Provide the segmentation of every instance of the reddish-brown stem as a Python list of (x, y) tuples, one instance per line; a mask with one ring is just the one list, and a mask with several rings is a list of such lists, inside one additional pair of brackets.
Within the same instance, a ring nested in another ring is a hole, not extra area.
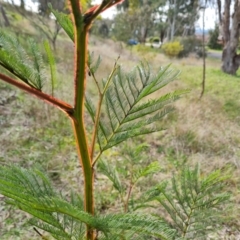
[(133, 186), (132, 182), (129, 187), (126, 199), (124, 205), (124, 212), (127, 213), (128, 211), (128, 206), (130, 197), (132, 192)]
[(45, 101), (57, 107), (69, 115), (72, 115), (73, 111), (73, 107), (67, 103), (58, 99), (55, 98), (49, 95), (31, 87), (30, 87), (27, 85), (12, 78), (1, 73), (0, 74), (0, 79), (1, 79), (6, 82), (19, 88), (20, 89), (25, 91), (32, 95)]
[(124, 202), (124, 212), (127, 213), (128, 211), (129, 200), (131, 196), (134, 185), (133, 178), (133, 164), (131, 167), (131, 176), (130, 185), (127, 193), (126, 200)]
[(102, 1), (102, 4), (98, 5), (95, 6), (91, 8), (86, 12), (85, 12), (84, 16), (84, 20), (87, 25), (91, 25), (92, 21), (102, 12), (113, 6), (118, 4), (124, 1), (125, 0), (118, 0), (112, 1), (114, 0), (109, 0), (108, 2), (106, 1)]

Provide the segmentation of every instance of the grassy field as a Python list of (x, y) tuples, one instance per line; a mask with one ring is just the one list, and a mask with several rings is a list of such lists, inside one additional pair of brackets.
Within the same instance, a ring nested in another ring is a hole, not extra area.
[[(171, 68), (181, 71), (176, 80), (165, 88), (162, 93), (180, 89), (188, 89), (189, 93), (184, 95), (175, 105), (176, 110), (163, 120), (162, 124), (167, 130), (131, 141), (105, 153), (105, 157), (118, 159), (122, 156), (124, 148), (135, 148), (139, 145), (144, 144), (148, 147), (148, 151), (142, 156), (149, 161), (159, 161), (163, 170), (157, 175), (158, 181), (170, 178), (174, 174), (184, 165), (194, 166), (197, 162), (201, 167), (201, 171), (205, 174), (215, 169), (222, 169), (232, 176), (226, 183), (226, 191), (232, 193), (231, 202), (232, 208), (225, 214), (218, 235), (210, 239), (239, 239), (240, 233), (240, 159), (240, 72), (235, 76), (226, 75), (220, 71), (221, 64), (220, 59), (207, 59), (206, 82), (206, 90), (204, 96), (200, 99), (202, 75), (202, 59), (198, 59), (193, 56), (188, 58), (180, 59), (170, 59), (156, 51), (150, 51), (146, 49), (128, 48), (121, 43), (106, 39), (90, 36), (90, 52), (94, 52), (95, 56), (101, 55), (102, 63), (96, 77), (99, 79), (107, 77), (113, 66), (115, 59), (120, 55), (120, 63), (125, 70), (129, 71), (142, 60), (148, 61), (153, 69), (172, 63)], [(81, 188), (81, 179), (71, 126), (64, 115), (51, 107), (0, 81), (0, 163), (18, 163), (24, 166), (29, 167), (40, 163), (44, 170), (48, 172), (56, 187), (65, 193), (67, 187), (77, 189)], [(71, 103), (73, 94), (72, 90), (73, 82), (72, 78), (73, 70), (72, 60), (73, 52), (73, 45), (62, 32), (57, 42), (58, 85), (56, 95), (62, 97)], [(0, 239), (37, 239), (36, 233), (25, 224), (23, 214), (0, 202)], [(118, 209), (119, 203), (111, 194), (110, 186), (106, 184), (103, 188), (99, 187), (98, 192), (104, 191), (109, 192), (105, 195), (99, 195), (97, 201), (99, 205), (98, 211), (107, 207)], [(93, 80), (89, 77), (87, 88), (93, 99), (97, 101), (97, 93)], [(32, 35), (37, 37), (41, 34), (30, 27)], [(23, 20), (18, 15), (16, 25), (21, 25)], [(151, 184), (152, 179), (148, 179), (143, 185)]]

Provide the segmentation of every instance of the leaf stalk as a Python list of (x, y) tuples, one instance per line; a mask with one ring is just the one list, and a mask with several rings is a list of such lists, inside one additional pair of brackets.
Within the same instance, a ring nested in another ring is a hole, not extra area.
[(0, 79), (10, 84), (19, 88), (20, 89), (25, 91), (32, 95), (45, 101), (46, 102), (51, 104), (55, 106), (61, 110), (69, 116), (71, 116), (73, 112), (73, 107), (69, 104), (65, 102), (55, 98), (45, 93), (44, 93), (37, 89), (31, 87), (8, 76), (1, 73), (0, 74)]
[[(100, 118), (101, 108), (104, 96), (113, 77), (118, 67), (117, 64), (117, 60), (118, 62), (119, 56), (114, 65), (114, 67), (108, 78), (102, 93), (99, 88), (99, 100), (98, 104), (96, 117), (95, 120), (93, 134), (91, 148), (91, 156), (90, 154), (91, 159), (93, 162), (92, 167), (95, 164), (98, 158), (97, 158), (93, 161), (94, 154), (94, 150), (96, 139), (98, 128)], [(98, 84), (97, 85), (98, 87)]]

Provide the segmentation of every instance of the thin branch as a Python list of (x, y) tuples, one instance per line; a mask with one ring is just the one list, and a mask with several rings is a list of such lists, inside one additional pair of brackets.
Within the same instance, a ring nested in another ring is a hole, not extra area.
[(34, 226), (33, 229), (40, 237), (44, 237), (43, 236)]
[[(100, 91), (100, 95), (98, 105), (97, 112), (95, 120), (93, 135), (92, 140), (91, 148), (91, 152), (90, 154), (91, 160), (93, 160), (94, 150), (96, 139), (98, 129), (100, 118), (101, 108), (103, 99), (105, 94), (112, 79), (117, 69), (118, 68), (117, 63), (119, 59), (119, 56), (115, 62), (113, 69), (109, 76), (102, 93)], [(94, 163), (95, 165), (95, 160)]]
[(131, 183), (129, 187), (127, 195), (126, 200), (124, 204), (124, 212), (127, 213), (128, 211), (129, 200), (131, 196), (131, 195), (134, 185)]
[(19, 88), (20, 89), (25, 91), (36, 97), (41, 99), (48, 103), (49, 103), (57, 107), (68, 115), (71, 116), (73, 112), (73, 107), (67, 103), (42, 92), (41, 91), (34, 88), (32, 88), (16, 80), (1, 73), (0, 74), (0, 79), (1, 79), (6, 82)]
[[(23, 76), (22, 76), (16, 72), (15, 73), (14, 69), (9, 66), (5, 65), (4, 64), (0, 62), (0, 66), (1, 66), (11, 73), (12, 74), (19, 78), (20, 79), (24, 82), (31, 87), (36, 89), (36, 88), (32, 83), (28, 81), (28, 79)], [(41, 90), (40, 88), (39, 91)]]
[(102, 12), (115, 5), (120, 3), (124, 1), (125, 0), (109, 0), (107, 1), (103, 0), (101, 4), (99, 5), (94, 6), (91, 8), (85, 13), (84, 14), (84, 23), (87, 25), (85, 26), (90, 26), (93, 20)]
[(91, 148), (90, 157), (93, 162), (94, 149), (96, 140), (96, 139), (98, 128), (100, 118), (101, 108), (103, 99), (103, 95), (104, 94), (100, 93), (99, 101), (98, 103), (97, 112), (95, 120), (93, 134)]
[(100, 157), (102, 153), (102, 152), (101, 150), (92, 162), (92, 166), (93, 168)]
[(89, 70), (93, 78), (98, 90), (99, 94), (101, 94), (101, 90), (98, 82), (95, 76), (94, 72), (91, 71), (89, 67)]

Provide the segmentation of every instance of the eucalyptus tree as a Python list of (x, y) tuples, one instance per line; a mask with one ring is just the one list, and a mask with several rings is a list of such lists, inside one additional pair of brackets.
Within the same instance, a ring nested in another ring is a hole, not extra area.
[(239, 43), (239, 33), (240, 11), (240, 0), (207, 0), (208, 4), (215, 5), (218, 11), (219, 33), (219, 39), (222, 43), (223, 47), (222, 58), (222, 64), (221, 68), (223, 72), (230, 74), (235, 75), (240, 65), (240, 56), (237, 52), (238, 47)]
[(26, 1), (22, 0), (20, 2), (20, 7), (23, 9), (25, 9), (25, 2)]
[(173, 40), (174, 36), (177, 35), (191, 35), (194, 33), (195, 27), (195, 23), (198, 18), (198, 7), (199, 3), (198, 0), (192, 0), (188, 1), (182, 0), (168, 0), (167, 3), (166, 21), (168, 26), (167, 30), (167, 34), (168, 40)]
[(26, 10), (25, 12), (22, 8), (20, 9), (19, 10), (16, 6), (16, 10), (25, 18), (28, 19), (32, 26), (36, 29), (41, 33), (41, 37), (47, 38), (50, 43), (51, 41), (51, 44), (54, 50), (56, 50), (56, 46), (57, 38), (60, 32), (61, 28), (60, 24), (54, 19), (50, 18), (51, 11), (49, 6), (51, 5), (53, 8), (59, 10), (57, 11), (66, 12), (66, 1), (64, 0), (49, 0), (51, 1), (45, 0), (32, 0), (33, 3), (39, 3), (38, 8), (39, 14), (35, 14), (35, 15), (34, 19), (31, 14), (30, 16)]
[(159, 22), (161, 21), (160, 14), (161, 6), (165, 5), (166, 0), (135, 0), (131, 1), (125, 1), (116, 8), (120, 11), (115, 18), (115, 26), (113, 30), (114, 35), (117, 39), (121, 40), (133, 37), (137, 38), (141, 42), (145, 42), (147, 37), (152, 34), (157, 30), (159, 31)]
[[(225, 0), (224, 3), (224, 11), (220, 20), (221, 30), (223, 42), (224, 46), (222, 56), (222, 70), (226, 73), (232, 74), (235, 75), (237, 70), (238, 70), (240, 63), (240, 54), (237, 54), (237, 51), (239, 43), (239, 33), (240, 11), (240, 1), (238, 0), (233, 1), (229, 0)], [(233, 9), (233, 13), (231, 13), (231, 5), (234, 4)]]
[(40, 13), (45, 16), (49, 16), (49, 15), (51, 12), (48, 6), (49, 3), (51, 3), (51, 5), (52, 5), (54, 9), (61, 11), (63, 11), (65, 7), (66, 1), (64, 0), (38, 0), (39, 6), (38, 8), (39, 12)]
[(135, 30), (138, 34), (139, 42), (144, 42), (146, 38), (150, 33), (155, 35), (154, 33), (158, 32), (159, 36), (162, 40), (167, 37), (168, 40), (172, 40), (177, 35), (190, 35), (194, 33), (195, 23), (198, 18), (198, 12), (199, 0), (188, 0), (190, 1), (178, 0), (134, 0), (132, 1), (125, 1), (118, 6), (119, 14), (124, 16), (124, 12), (127, 17), (134, 13), (135, 19), (131, 24), (134, 25)]

